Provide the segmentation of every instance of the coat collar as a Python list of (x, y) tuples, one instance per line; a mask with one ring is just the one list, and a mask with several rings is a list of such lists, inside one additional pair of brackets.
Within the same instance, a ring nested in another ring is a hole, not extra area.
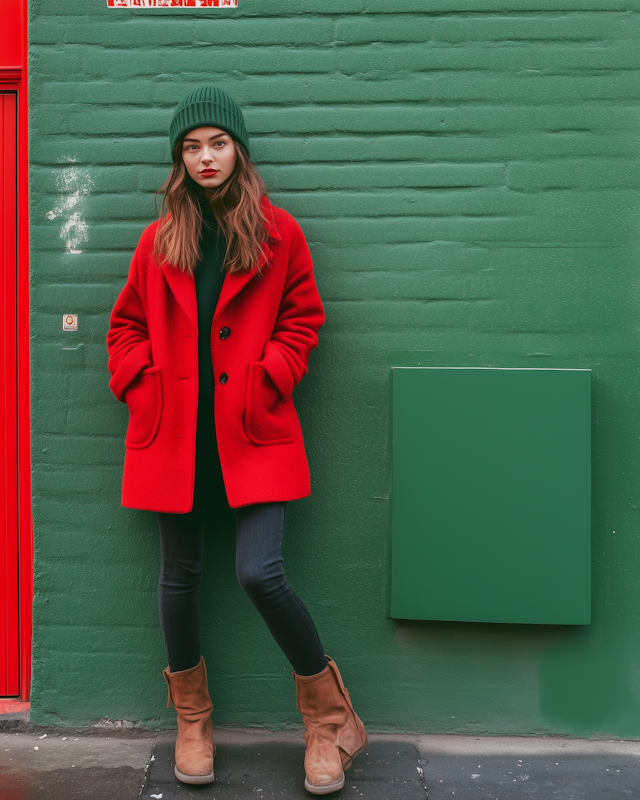
[[(268, 243), (281, 241), (282, 237), (274, 219), (273, 207), (267, 198), (263, 196), (262, 203), (266, 218), (267, 239), (262, 245), (262, 250), (258, 264), (251, 270), (225, 275), (221, 292), (214, 315), (214, 320), (222, 311), (257, 274), (263, 266), (271, 261), (274, 253)], [(173, 267), (164, 260), (161, 267), (171, 291), (182, 308), (194, 329), (197, 329), (198, 319), (194, 277)]]

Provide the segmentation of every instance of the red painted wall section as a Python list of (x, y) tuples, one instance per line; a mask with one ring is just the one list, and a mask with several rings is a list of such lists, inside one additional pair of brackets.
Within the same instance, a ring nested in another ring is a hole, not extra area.
[[(6, 686), (0, 684), (0, 696), (18, 696), (24, 701), (29, 699), (31, 679), (32, 607), (33, 595), (33, 548), (31, 498), (29, 314), (28, 157), (27, 56), (27, 0), (0, 0), (0, 92), (6, 93), (3, 106), (12, 104), (13, 119), (10, 123), (17, 145), (17, 153), (12, 156), (12, 169), (16, 171), (13, 183), (15, 217), (11, 222), (15, 233), (11, 238), (17, 250), (12, 259), (17, 260), (17, 271), (12, 270), (4, 276), (2, 306), (5, 331), (3, 363), (3, 381), (11, 370), (12, 379), (4, 382), (3, 402), (4, 454), (10, 448), (14, 467), (3, 474), (4, 491), (12, 495), (13, 503), (7, 505), (4, 521), (7, 531), (13, 530), (12, 547), (18, 549), (17, 587), (19, 606), (18, 629), (11, 628), (10, 643), (13, 653), (7, 653), (11, 666), (7, 671), (8, 680)], [(15, 603), (15, 591), (10, 600)], [(11, 441), (5, 436), (9, 430)]]

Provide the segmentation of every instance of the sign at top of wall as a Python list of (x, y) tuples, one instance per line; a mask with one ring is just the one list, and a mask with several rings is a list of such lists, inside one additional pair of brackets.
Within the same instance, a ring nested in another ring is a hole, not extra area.
[(108, 0), (108, 7), (152, 8), (183, 7), (197, 7), (201, 8), (212, 7), (237, 7), (237, 0)]

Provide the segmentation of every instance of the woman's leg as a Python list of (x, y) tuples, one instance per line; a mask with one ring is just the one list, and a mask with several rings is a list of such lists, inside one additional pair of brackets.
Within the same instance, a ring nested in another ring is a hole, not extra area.
[(167, 656), (171, 672), (188, 670), (200, 663), (199, 602), (199, 590), (203, 566), (204, 536), (204, 518), (213, 498), (218, 501), (220, 492), (224, 495), (222, 476), (218, 458), (213, 421), (213, 407), (211, 398), (208, 405), (201, 398), (199, 402), (196, 436), (196, 457), (193, 505), (191, 512), (183, 514), (158, 513), (161, 548), (161, 569), (158, 594), (160, 618)]
[(204, 521), (199, 508), (187, 514), (158, 513), (161, 549), (161, 568), (158, 593), (158, 599), (161, 624), (170, 671), (176, 672), (190, 669), (200, 663), (199, 606), (199, 592), (203, 563)]
[(163, 673), (169, 687), (169, 697), (177, 712), (178, 732), (175, 748), (175, 775), (179, 780), (188, 784), (208, 784), (214, 780), (214, 747), (212, 733), (211, 713), (213, 708), (209, 695), (205, 663), (200, 654), (198, 597), (203, 563), (203, 516), (197, 507), (188, 514), (158, 514), (162, 559), (158, 598), (162, 629), (169, 665)]
[(192, 511), (185, 514), (158, 514), (162, 560), (158, 594), (160, 617), (169, 666), (162, 672), (169, 687), (169, 698), (177, 712), (178, 731), (175, 748), (175, 776), (186, 784), (208, 784), (214, 780), (214, 758), (215, 750), (212, 733), (211, 713), (213, 708), (209, 694), (205, 661), (200, 654), (199, 609), (199, 593), (203, 564), (205, 510), (212, 495), (212, 478), (216, 474), (217, 454), (212, 424), (212, 410), (200, 403), (196, 436), (196, 457), (194, 495)]
[(298, 675), (313, 675), (325, 669), (327, 662), (315, 625), (306, 607), (285, 578), (283, 570), (282, 543), (286, 503), (264, 503), (236, 509), (237, 533), (236, 570), (238, 579), (245, 593), (262, 616), (269, 630)]

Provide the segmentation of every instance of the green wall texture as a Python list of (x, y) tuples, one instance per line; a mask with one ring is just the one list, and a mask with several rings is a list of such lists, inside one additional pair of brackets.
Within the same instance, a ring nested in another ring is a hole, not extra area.
[[(154, 217), (154, 194), (168, 171), (167, 129), (174, 105), (193, 86), (212, 79), (231, 91), (245, 108), (255, 156), (275, 201), (298, 217), (310, 243), (328, 318), (309, 372), (296, 393), (312, 470), (313, 494), (290, 506), (285, 553), (289, 577), (312, 608), (327, 651), (337, 659), (361, 716), (371, 729), (486, 734), (593, 734), (640, 737), (640, 471), (639, 120), (640, 0), (241, 0), (237, 10), (140, 11), (107, 10), (106, 0), (31, 0), (30, 7), (31, 87), (31, 225), (35, 583), (32, 722), (75, 726), (106, 718), (162, 727), (172, 723), (161, 673), (165, 660), (156, 609), (158, 550), (155, 515), (119, 507), (126, 410), (109, 395), (104, 340), (110, 314), (140, 232)], [(585, 627), (409, 622), (388, 619), (391, 368), (420, 365), (585, 368), (593, 370), (593, 624)], [(233, 514), (226, 512), (208, 530), (206, 579), (202, 594), (203, 635), (217, 722), (276, 727), (299, 724), (290, 669), (234, 580)], [(79, 332), (62, 333), (61, 314), (79, 313)]]

